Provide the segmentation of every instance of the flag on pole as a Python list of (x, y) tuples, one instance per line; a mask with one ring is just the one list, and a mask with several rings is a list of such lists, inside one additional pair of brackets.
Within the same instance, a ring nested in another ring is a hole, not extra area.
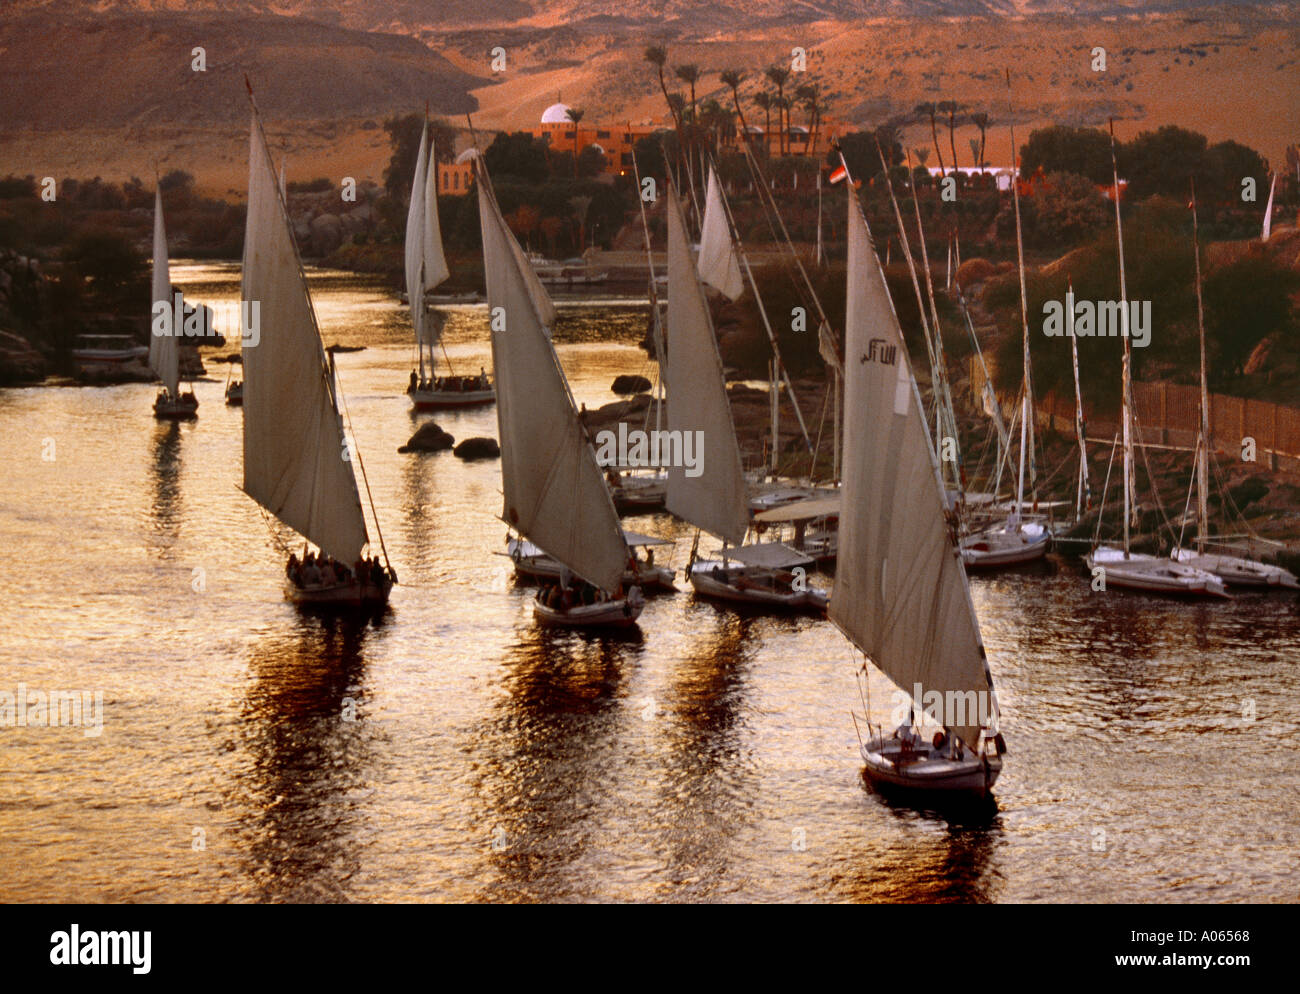
[(847, 175), (847, 170), (842, 164), (831, 172), (828, 179), (829, 183), (833, 185), (845, 179)]

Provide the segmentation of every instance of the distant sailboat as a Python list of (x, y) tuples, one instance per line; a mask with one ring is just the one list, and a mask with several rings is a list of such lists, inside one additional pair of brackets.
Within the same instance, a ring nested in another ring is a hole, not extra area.
[(1173, 557), (1177, 562), (1212, 573), (1229, 585), (1256, 588), (1300, 588), (1296, 576), (1284, 568), (1245, 557), (1205, 551), (1210, 538), (1208, 506), (1209, 479), (1208, 466), (1210, 440), (1209, 421), (1209, 399), (1199, 245), (1199, 232), (1194, 185), (1191, 206), (1193, 217), (1193, 239), (1198, 311), (1198, 325), (1200, 349), (1200, 418), (1196, 454), (1197, 531), (1194, 549), (1175, 548)]
[(499, 389), (497, 410), (504, 496), (503, 520), (513, 529), (587, 585), (562, 584), (541, 588), (533, 612), (541, 624), (579, 627), (632, 625), (645, 605), (641, 590), (634, 586), (624, 594), (621, 583), (632, 556), (585, 429), (579, 417), (550, 339), (546, 321), (546, 296), (502, 216), (482, 156), (474, 159), (481, 227), (494, 367)]
[[(924, 742), (909, 719), (892, 733), (871, 725), (861, 748), (867, 778), (880, 788), (946, 795), (987, 795), (1002, 769), (1003, 739), (996, 733), (997, 701), (956, 540), (956, 520), (948, 506), (938, 458), (929, 438), (922, 404), (883, 271), (855, 193), (848, 187), (848, 255), (845, 366), (845, 431), (837, 577), (828, 615), (846, 637), (944, 731)], [(933, 712), (928, 704), (936, 693), (944, 705)]]
[(441, 236), (437, 204), (437, 165), (426, 119), (421, 135), (408, 212), (405, 242), (405, 272), (407, 292), (418, 353), (418, 371), (412, 371), (408, 390), (414, 409), (421, 410), (474, 406), (492, 402), (496, 396), (486, 372), (475, 376), (454, 375), (448, 361), (448, 376), (437, 376), (434, 351), (441, 337), (443, 314), (429, 309), (426, 295), (449, 277)]
[(242, 270), (242, 300), (257, 303), (260, 317), (258, 338), (247, 337), (241, 354), (244, 373), (244, 493), (320, 549), (322, 556), (306, 555), (301, 565), (292, 554), (287, 569), (286, 596), (297, 604), (330, 607), (378, 606), (386, 602), (396, 578), (390, 564), (360, 559), (369, 541), (354, 469), (355, 449), (347, 442), (338, 406), (338, 389), (331, 356), (327, 359), (280, 188), (255, 106), (252, 113), (248, 210)]
[[(1223, 583), (1217, 576), (1169, 557), (1131, 552), (1130, 529), (1135, 503), (1133, 448), (1134, 444), (1131, 357), (1131, 340), (1128, 327), (1129, 316), (1120, 199), (1115, 197), (1122, 331), (1121, 425), (1123, 444), (1123, 547), (1099, 546), (1085, 557), (1086, 564), (1095, 577), (1102, 577), (1106, 585), (1149, 592), (1198, 596), (1227, 597)], [(1111, 143), (1114, 189), (1119, 190), (1112, 124)]]
[(153, 405), (155, 418), (172, 420), (191, 419), (197, 416), (198, 401), (192, 390), (182, 395), (179, 390), (179, 345), (182, 329), (176, 326), (182, 315), (177, 315), (171, 283), (160, 185), (156, 191), (151, 294), (155, 316), (162, 309), (170, 317), (161, 328), (155, 323), (151, 329), (148, 361), (150, 367), (164, 384)]

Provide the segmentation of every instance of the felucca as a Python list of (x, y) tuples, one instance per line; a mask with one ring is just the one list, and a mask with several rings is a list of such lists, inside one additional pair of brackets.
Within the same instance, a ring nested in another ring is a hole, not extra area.
[(418, 370), (412, 371), (407, 391), (416, 410), (425, 410), (474, 406), (493, 402), (495, 395), (488, 376), (482, 370), (478, 376), (455, 375), (447, 356), (448, 374), (438, 376), (434, 350), (440, 341), (444, 315), (428, 307), (427, 294), (450, 276), (441, 237), (437, 201), (437, 166), (427, 120), (423, 124), (408, 211), (405, 242), (405, 277), (418, 355)]
[(957, 519), (947, 500), (939, 460), (928, 433), (922, 403), (884, 275), (854, 190), (848, 187), (848, 254), (845, 363), (845, 429), (837, 578), (829, 604), (829, 619), (942, 731), (926, 742), (914, 727), (915, 712), (893, 732), (868, 724), (868, 738), (860, 745), (867, 778), (878, 787), (912, 793), (986, 796), (1001, 771), (1005, 745), (996, 730), (997, 709), (991, 676), (956, 539)]
[(346, 439), (338, 405), (339, 391), (332, 357), (327, 357), (281, 191), (255, 104), (252, 109), (248, 210), (242, 269), (242, 300), (257, 303), (260, 316), (259, 336), (246, 336), (242, 353), (244, 376), (244, 493), (319, 549), (319, 554), (305, 553), (302, 563), (292, 553), (286, 568), (286, 596), (296, 604), (329, 608), (382, 606), (397, 578), (384, 552), (384, 563), (361, 558), (370, 541), (352, 463), (364, 468), (354, 447)]
[(499, 389), (497, 408), (504, 496), (503, 520), (514, 530), (584, 583), (573, 585), (565, 575), (559, 585), (542, 587), (535, 600), (534, 615), (542, 624), (581, 627), (634, 625), (645, 603), (639, 586), (623, 592), (622, 578), (632, 556), (584, 426), (579, 417), (547, 329), (555, 317), (546, 294), (502, 216), (482, 156), (475, 156), (474, 163), (481, 227), (494, 367)]
[[(151, 293), (155, 322), (151, 330), (148, 361), (150, 367), (164, 384), (153, 405), (155, 418), (173, 420), (191, 419), (197, 416), (198, 401), (191, 388), (185, 395), (179, 392), (179, 342), (182, 329), (175, 326), (182, 308), (174, 307), (160, 185), (156, 190)], [(164, 312), (168, 317), (161, 327), (157, 320)]]
[(1210, 539), (1208, 507), (1209, 476), (1208, 469), (1210, 439), (1209, 422), (1209, 402), (1198, 226), (1195, 192), (1193, 184), (1191, 206), (1192, 210), (1200, 358), (1200, 381), (1199, 428), (1196, 453), (1197, 532), (1195, 539), (1195, 550), (1176, 548), (1172, 556), (1177, 562), (1212, 573), (1229, 585), (1256, 588), (1300, 588), (1296, 576), (1284, 568), (1245, 557), (1205, 551)]
[(1122, 325), (1121, 424), (1123, 447), (1123, 500), (1124, 512), (1122, 549), (1112, 546), (1097, 546), (1084, 559), (1095, 578), (1103, 578), (1105, 585), (1150, 592), (1194, 596), (1227, 597), (1223, 582), (1212, 573), (1180, 562), (1173, 558), (1132, 552), (1130, 528), (1135, 506), (1133, 415), (1131, 359), (1131, 341), (1128, 328), (1129, 316), (1121, 212), (1113, 127), (1111, 123), (1111, 148), (1118, 247), (1118, 262)]
[(815, 564), (812, 558), (778, 542), (743, 545), (749, 524), (745, 481), (713, 325), (686, 234), (686, 225), (675, 186), (669, 181), (667, 204), (669, 291), (667, 323), (668, 341), (666, 374), (669, 433), (697, 432), (703, 443), (700, 473), (691, 477), (683, 466), (669, 467), (666, 510), (724, 541), (724, 547), (710, 559), (691, 557), (686, 576), (697, 593), (714, 599), (772, 607), (824, 609), (826, 595), (806, 582), (807, 571)]

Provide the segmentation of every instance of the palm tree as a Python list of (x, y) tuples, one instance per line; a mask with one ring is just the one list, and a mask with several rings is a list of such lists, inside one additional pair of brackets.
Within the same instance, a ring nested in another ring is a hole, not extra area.
[(770, 113), (774, 103), (774, 95), (767, 91), (760, 91), (752, 97), (754, 104), (765, 111), (764, 149), (770, 155)]
[[(777, 97), (781, 100), (784, 96), (784, 88), (790, 76), (790, 71), (782, 66), (774, 66), (768, 68), (765, 72), (766, 77), (777, 87)], [(781, 117), (778, 113), (778, 123), (782, 128), (782, 133), (779, 140), (780, 155), (785, 155), (784, 128), (781, 124)], [(779, 110), (781, 106), (774, 104)]]
[(578, 126), (585, 113), (584, 110), (577, 108), (568, 108), (566, 111), (566, 116), (574, 125), (573, 139), (574, 143), (574, 175), (576, 179), (578, 175), (579, 133)]
[(984, 112), (978, 112), (971, 115), (971, 120), (980, 129), (979, 150), (978, 158), (980, 167), (982, 170), (985, 160), (986, 138), (987, 129), (990, 123), (990, 118), (988, 114)]
[(674, 72), (677, 78), (683, 82), (688, 84), (690, 88), (690, 102), (693, 119), (697, 119), (696, 84), (700, 77), (700, 70), (696, 64), (686, 64), (675, 68)]
[(917, 105), (913, 112), (916, 117), (921, 118), (928, 117), (931, 125), (934, 147), (938, 158), (941, 175), (947, 177), (941, 150), (938, 143), (936, 116), (937, 110), (934, 102), (926, 102)]
[(820, 100), (820, 86), (814, 82), (798, 86), (795, 91), (795, 97), (800, 101), (803, 108), (808, 115), (810, 134), (809, 153), (815, 157), (817, 131), (822, 107)]
[(738, 93), (739, 87), (744, 80), (744, 75), (740, 70), (727, 69), (720, 72), (720, 81), (731, 89), (736, 112), (739, 118), (741, 131), (744, 140), (748, 141), (748, 132), (747, 127)]
[(784, 150), (783, 154), (788, 155), (790, 151), (789, 146), (789, 133), (788, 128), (789, 112), (793, 105), (792, 97), (779, 95), (773, 99), (773, 106), (778, 110), (778, 124), (783, 120), (787, 123), (781, 126), (781, 140), (784, 145)]
[(948, 119), (950, 142), (950, 149), (952, 153), (952, 164), (954, 169), (958, 168), (958, 163), (954, 136), (956, 120), (956, 113), (963, 107), (954, 101), (942, 101), (937, 105), (939, 110), (948, 114)]
[[(672, 107), (666, 85), (664, 70), (667, 58), (667, 49), (663, 46), (652, 45), (646, 48), (644, 54), (645, 60), (655, 65), (657, 69), (658, 77), (662, 92), (671, 109)], [(681, 122), (674, 111), (674, 123), (680, 129)]]

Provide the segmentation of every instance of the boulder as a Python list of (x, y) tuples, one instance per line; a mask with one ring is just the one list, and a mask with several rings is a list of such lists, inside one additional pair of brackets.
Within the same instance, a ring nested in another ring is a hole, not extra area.
[(644, 376), (632, 374), (623, 374), (616, 377), (611, 387), (612, 392), (621, 396), (627, 396), (642, 393), (648, 393), (651, 389), (652, 385), (650, 380)]
[(413, 452), (435, 452), (451, 448), (455, 443), (454, 437), (442, 429), (434, 422), (430, 421), (420, 426), (405, 445), (398, 448), (399, 453)]
[(454, 448), (454, 455), (460, 459), (470, 460), (499, 457), (500, 449), (496, 440), (488, 437), (472, 437), (461, 442)]

